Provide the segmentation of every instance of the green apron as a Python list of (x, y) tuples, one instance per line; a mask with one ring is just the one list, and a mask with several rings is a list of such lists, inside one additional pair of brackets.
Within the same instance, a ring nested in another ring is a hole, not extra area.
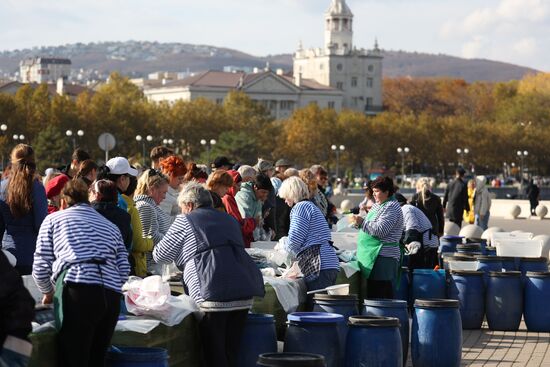
[[(402, 259), (403, 250), (399, 242), (388, 243), (380, 241), (380, 239), (361, 230), (359, 233), (358, 239), (357, 258), (361, 272), (364, 278), (368, 279), (370, 276), (381, 249), (384, 246), (400, 247), (401, 253), (401, 257), (398, 268), (399, 270)], [(371, 220), (375, 218), (377, 211), (373, 210), (370, 210), (367, 215), (366, 220)], [(381, 206), (381, 207), (385, 206), (391, 199), (386, 200)]]
[(55, 286), (54, 298), (53, 300), (54, 304), (55, 326), (58, 331), (60, 330), (62, 325), (63, 319), (63, 296), (64, 284), (64, 280), (69, 268), (67, 268), (61, 272), (56, 281)]

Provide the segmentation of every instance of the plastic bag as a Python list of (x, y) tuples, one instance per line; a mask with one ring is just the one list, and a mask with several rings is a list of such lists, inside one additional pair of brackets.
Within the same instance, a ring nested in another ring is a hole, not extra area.
[(157, 275), (148, 277), (144, 279), (137, 277), (131, 277), (125, 285), (123, 289), (128, 290), (125, 294), (125, 300), (126, 306), (129, 312), (137, 316), (146, 315), (161, 321), (164, 325), (171, 326), (179, 324), (185, 317), (191, 313), (198, 312), (199, 308), (191, 297), (184, 295), (177, 297), (171, 296), (169, 284), (162, 281), (161, 277)]
[(303, 275), (297, 261), (293, 263), (291, 267), (286, 270), (282, 273), (282, 278), (287, 279), (295, 279), (303, 277)]
[(358, 229), (351, 220), (351, 215), (344, 215), (336, 224), (336, 232), (358, 232)]

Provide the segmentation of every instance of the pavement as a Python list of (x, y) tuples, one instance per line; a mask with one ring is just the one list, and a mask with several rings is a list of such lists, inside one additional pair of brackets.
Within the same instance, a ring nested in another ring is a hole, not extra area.
[[(493, 331), (489, 330), (485, 321), (481, 330), (463, 330), (463, 340), (462, 359), (461, 366), (481, 367), (483, 366), (516, 367), (550, 367), (550, 333), (528, 332), (523, 321), (519, 330), (514, 332)], [(413, 366), (409, 355), (407, 367)]]
[(527, 232), (531, 232), (537, 235), (550, 235), (550, 219), (546, 219), (542, 220), (538, 219), (530, 218), (506, 219), (501, 217), (490, 217), (489, 222), (489, 227), (494, 227), (492, 226), (500, 227), (507, 231), (521, 230)]

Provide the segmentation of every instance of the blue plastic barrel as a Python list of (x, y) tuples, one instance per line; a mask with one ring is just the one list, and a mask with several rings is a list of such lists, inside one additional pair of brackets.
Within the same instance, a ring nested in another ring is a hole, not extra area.
[(500, 257), (502, 262), (502, 271), (508, 272), (511, 271), (516, 271), (520, 268), (518, 268), (518, 263), (516, 262), (516, 258), (512, 257)]
[(344, 321), (344, 316), (338, 314), (313, 312), (296, 312), (288, 315), (288, 328), (285, 337), (284, 352), (310, 353), (324, 355), (327, 367), (335, 367), (340, 366), (343, 355), (344, 346), (341, 346), (337, 327), (338, 323)]
[(520, 262), (519, 269), (522, 274), (522, 279), (525, 281), (527, 271), (528, 272), (548, 272), (548, 267), (547, 260), (544, 256), (539, 258), (520, 258)]
[(536, 332), (550, 332), (550, 308), (547, 301), (550, 299), (550, 272), (527, 272), (524, 291), (524, 319), (528, 330)]
[(364, 315), (370, 316), (393, 317), (398, 319), (400, 323), (400, 334), (402, 343), (403, 361), (403, 365), (405, 365), (408, 357), (409, 337), (409, 322), (408, 305), (406, 301), (400, 300), (383, 300), (378, 299), (374, 300), (364, 300)]
[(480, 329), (483, 322), (485, 311), (485, 289), (483, 277), (484, 272), (480, 271), (451, 271), (451, 280), (448, 291), (449, 298), (458, 300), (460, 304), (460, 312), (463, 329)]
[(326, 367), (325, 359), (322, 355), (305, 353), (266, 353), (268, 354), (263, 354), (258, 357), (257, 366), (260, 367)]
[(523, 293), (521, 275), (520, 271), (512, 271), (508, 272), (489, 272), (486, 295), (486, 313), (489, 329), (503, 331), (514, 331), (518, 330), (521, 320), (523, 309)]
[(439, 251), (440, 253), (451, 252), (456, 252), (457, 247), (456, 249), (457, 244), (461, 244), (464, 237), (460, 236), (457, 236), (447, 235), (440, 238), (440, 242)]
[(166, 349), (160, 348), (132, 347), (116, 347), (108, 351), (105, 359), (106, 367), (168, 367), (168, 353)]
[(368, 316), (354, 316), (349, 319), (349, 332), (345, 352), (345, 367), (401, 367), (403, 363), (402, 358), (402, 347), (401, 338), (399, 330), (399, 321), (397, 318)]
[(414, 306), (411, 340), (411, 354), (413, 366), (424, 367), (459, 367), (461, 363), (462, 349), (462, 330), (461, 319), (459, 309), (459, 301), (455, 300), (428, 300), (416, 299)]
[(497, 272), (501, 272), (503, 267), (501, 258), (496, 256), (490, 256), (482, 255), (474, 257), (478, 262), (477, 270), (485, 272), (483, 277), (486, 285), (487, 283), (488, 273), (491, 271)]
[(399, 287), (397, 287), (397, 283), (396, 281), (396, 286), (394, 290), (394, 298), (399, 300), (403, 300), (408, 302), (409, 298), (410, 276), (409, 268), (405, 267), (401, 267), (401, 278), (400, 280)]
[(248, 314), (246, 322), (241, 339), (239, 355), (238, 356), (238, 366), (247, 367), (255, 367), (258, 359), (258, 355), (265, 353), (273, 353), (277, 352), (277, 344), (275, 322), (273, 315), (265, 314)]
[(457, 247), (457, 252), (460, 254), (464, 254), (473, 256), (476, 255), (481, 255), (482, 251), (481, 244), (477, 243), (469, 243), (465, 244), (458, 244)]
[(417, 299), (441, 299), (446, 298), (446, 277), (445, 270), (416, 269), (413, 271), (412, 286), (412, 302)]
[(324, 312), (338, 314), (344, 316), (344, 320), (338, 324), (338, 330), (341, 346), (345, 346), (348, 329), (347, 321), (350, 316), (357, 315), (360, 313), (358, 307), (358, 299), (356, 295), (339, 295), (315, 294), (313, 300), (313, 312)]

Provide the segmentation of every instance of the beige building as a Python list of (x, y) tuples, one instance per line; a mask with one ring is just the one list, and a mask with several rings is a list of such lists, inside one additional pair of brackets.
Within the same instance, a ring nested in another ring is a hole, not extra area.
[(20, 63), (20, 74), (21, 82), (26, 83), (56, 83), (59, 78), (66, 80), (70, 74), (71, 68), (71, 62), (69, 59), (57, 58), (51, 58), (36, 57), (23, 60)]
[(300, 45), (294, 56), (294, 74), (305, 78), (312, 79), (323, 85), (343, 91), (343, 107), (363, 111), (370, 114), (381, 111), (383, 103), (382, 98), (382, 62), (383, 58), (376, 42), (373, 50), (357, 49), (353, 43), (353, 20), (354, 16), (344, 0), (332, 0), (331, 4), (325, 15), (325, 43), (323, 48), (304, 49)]
[(270, 110), (273, 117), (277, 119), (283, 119), (289, 117), (296, 108), (301, 108), (313, 103), (322, 108), (332, 108), (338, 111), (342, 108), (342, 91), (321, 84), (313, 80), (303, 78), (299, 76), (295, 78), (268, 70), (256, 73), (210, 71), (180, 80), (169, 82), (160, 86), (144, 87), (144, 94), (150, 101), (174, 103), (179, 100), (190, 101), (200, 98), (206, 98), (220, 104), (222, 103), (230, 91), (239, 90), (245, 93), (253, 100), (263, 105)]

